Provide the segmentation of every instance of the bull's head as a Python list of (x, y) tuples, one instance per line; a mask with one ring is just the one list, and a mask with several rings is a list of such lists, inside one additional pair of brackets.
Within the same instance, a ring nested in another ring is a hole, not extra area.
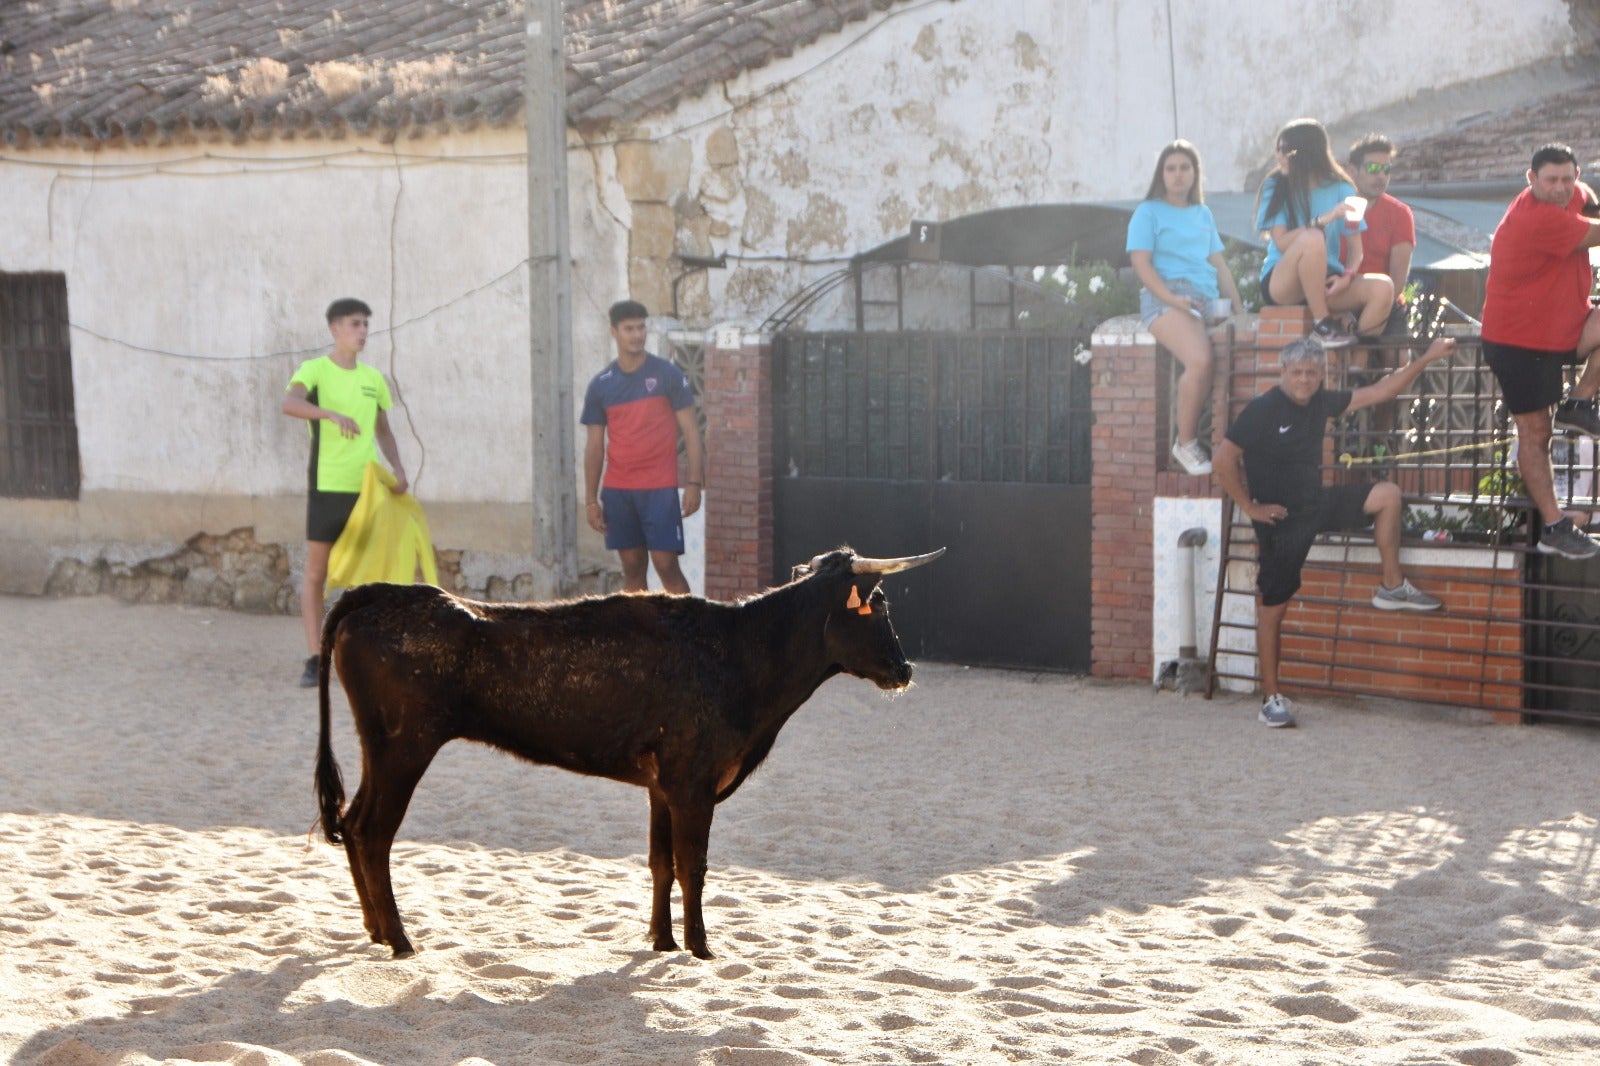
[(880, 586), (884, 576), (921, 566), (942, 556), (944, 548), (924, 555), (889, 559), (859, 558), (847, 549), (819, 555), (806, 564), (794, 567), (794, 577), (834, 570), (839, 580), (828, 582), (829, 592), (837, 601), (829, 604), (824, 638), (831, 658), (846, 673), (872, 681), (884, 690), (899, 691), (910, 685), (913, 669), (905, 657), (889, 616), (887, 600)]

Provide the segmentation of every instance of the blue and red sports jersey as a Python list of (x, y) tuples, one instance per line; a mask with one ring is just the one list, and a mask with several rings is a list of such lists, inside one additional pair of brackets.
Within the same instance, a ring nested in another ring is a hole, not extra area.
[(647, 352), (642, 366), (630, 374), (623, 371), (615, 360), (588, 384), (581, 420), (582, 425), (605, 425), (607, 441), (604, 486), (617, 489), (677, 488), (677, 411), (693, 406), (694, 400), (687, 378), (675, 365)]

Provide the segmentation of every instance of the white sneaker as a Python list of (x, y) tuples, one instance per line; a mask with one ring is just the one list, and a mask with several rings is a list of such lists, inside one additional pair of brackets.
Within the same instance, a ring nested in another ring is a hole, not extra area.
[(1293, 727), (1295, 723), (1290, 701), (1280, 693), (1268, 698), (1263, 704), (1257, 720), (1271, 728)]
[(1198, 439), (1185, 442), (1177, 442), (1172, 446), (1171, 454), (1187, 474), (1194, 476), (1209, 475), (1213, 469), (1211, 461), (1199, 444)]

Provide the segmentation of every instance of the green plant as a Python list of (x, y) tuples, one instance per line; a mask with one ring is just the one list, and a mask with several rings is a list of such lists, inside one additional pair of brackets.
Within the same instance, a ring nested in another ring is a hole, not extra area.
[(1040, 328), (1090, 329), (1111, 318), (1137, 313), (1139, 306), (1139, 284), (1105, 261), (1080, 264), (1075, 262), (1048, 267), (1035, 267), (1033, 279), (1048, 299), (1029, 316), (1026, 324)]
[(1238, 288), (1243, 306), (1240, 310), (1257, 313), (1261, 308), (1260, 275), (1266, 251), (1232, 240), (1224, 240), (1225, 260)]

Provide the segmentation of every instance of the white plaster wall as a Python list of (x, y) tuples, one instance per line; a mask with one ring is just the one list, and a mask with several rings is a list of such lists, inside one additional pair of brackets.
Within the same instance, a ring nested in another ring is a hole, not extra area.
[[(1161, 664), (1178, 657), (1180, 647), (1193, 642), (1200, 660), (1208, 658), (1217, 588), (1217, 577), (1221, 554), (1221, 500), (1217, 498), (1188, 498), (1156, 497), (1153, 502), (1152, 647), (1154, 662), (1152, 681), (1158, 681)], [(1193, 550), (1192, 592), (1195, 616), (1195, 632), (1185, 635), (1180, 624), (1184, 582), (1190, 578), (1186, 556)], [(1178, 547), (1179, 535), (1194, 527), (1206, 531), (1205, 544), (1193, 549)]]
[[(1284, 121), (1308, 113), (1327, 122), (1571, 52), (1577, 47), (1565, 0), (1527, 0), (1511, 14), (1500, 0), (1374, 0), (1308, 6), (1238, 0), (1076, 0), (933, 0), (900, 6), (757, 70), (639, 126), (640, 136), (691, 141), (694, 162), (688, 195), (710, 214), (710, 227), (683, 227), (679, 244), (700, 253), (726, 250), (741, 259), (709, 275), (711, 315), (758, 322), (801, 286), (850, 255), (902, 234), (912, 218), (940, 220), (1004, 205), (1142, 196), (1160, 146), (1179, 134), (1199, 144), (1213, 190), (1239, 189), (1270, 160), (1271, 138)], [(739, 158), (733, 174), (706, 163), (706, 138), (726, 127), (737, 136)], [(839, 326), (852, 309), (835, 300), (812, 325)], [(1419, 46), (1437, 40), (1448, 26), (1448, 47)]]
[[(271, 141), (248, 145), (25, 153), (0, 161), (0, 270), (63, 272), (67, 278), (76, 407), (85, 499), (108, 493), (272, 497), (303, 494), (306, 444), (305, 424), (285, 418), (277, 407), (295, 365), (329, 347), (322, 311), (335, 296), (358, 295), (374, 307), (374, 328), (363, 359), (385, 372), (397, 399), (390, 418), (421, 500), (527, 506), (531, 493), (525, 138), (515, 129), (403, 142), (397, 149), (362, 141)], [(571, 167), (570, 222), (574, 248), (575, 422), (585, 381), (612, 356), (604, 309), (626, 293), (626, 230), (599, 203), (596, 172), (576, 153)], [(588, 555), (599, 553), (598, 538), (581, 530)]]

